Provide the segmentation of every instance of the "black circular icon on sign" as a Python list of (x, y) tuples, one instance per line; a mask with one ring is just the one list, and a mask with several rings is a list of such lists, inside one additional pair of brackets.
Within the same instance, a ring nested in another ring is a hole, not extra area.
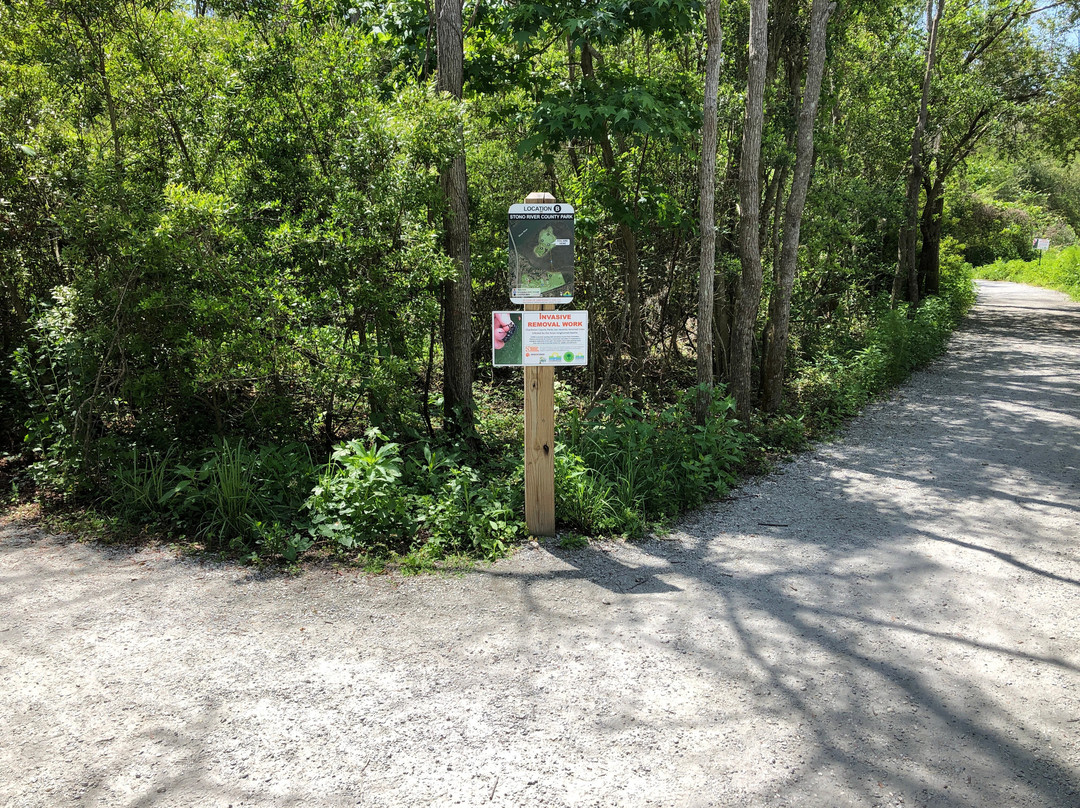
[(561, 212), (561, 205), (557, 204), (554, 207), (554, 212), (559, 213), (557, 212)]

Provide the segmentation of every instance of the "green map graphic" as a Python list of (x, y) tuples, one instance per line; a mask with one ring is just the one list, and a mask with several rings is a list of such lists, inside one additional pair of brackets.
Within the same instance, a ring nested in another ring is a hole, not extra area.
[(549, 226), (541, 231), (538, 236), (538, 242), (533, 251), (537, 258), (542, 258), (556, 244), (556, 238), (553, 227)]
[(509, 268), (510, 286), (512, 290), (511, 296), (530, 297), (534, 296), (568, 298), (572, 296), (573, 272), (573, 219), (558, 221), (538, 219), (521, 220), (511, 219), (509, 225)]

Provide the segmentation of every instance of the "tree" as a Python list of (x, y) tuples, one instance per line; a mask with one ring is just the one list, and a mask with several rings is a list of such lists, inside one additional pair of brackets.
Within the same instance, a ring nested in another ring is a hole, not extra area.
[[(452, 429), (460, 431), (472, 426), (474, 414), (472, 387), (473, 378), (471, 317), (472, 309), (468, 209), (468, 193), (463, 128), (460, 121), (457, 128), (459, 145), (450, 162), (442, 168), (440, 180), (447, 205), (445, 220), (447, 252), (457, 264), (457, 276), (444, 281), (443, 290), (444, 416)], [(464, 56), (461, 0), (437, 0), (437, 88), (460, 101), (463, 97), (463, 60)]]
[(749, 65), (745, 121), (740, 155), (739, 186), (740, 213), (738, 243), (741, 270), (732, 331), (730, 376), (731, 388), (740, 417), (747, 417), (751, 407), (752, 350), (757, 316), (763, 283), (759, 229), (760, 209), (760, 169), (768, 45), (767, 28), (768, 0), (750, 0)]
[(807, 72), (798, 123), (795, 163), (791, 188), (784, 214), (782, 245), (773, 291), (770, 297), (764, 363), (762, 399), (763, 410), (771, 412), (779, 408), (783, 389), (783, 376), (788, 340), (792, 291), (795, 277), (801, 225), (814, 159), (814, 129), (826, 55), (826, 26), (836, 3), (831, 0), (812, 0)]
[[(632, 384), (640, 389), (646, 353), (640, 234), (649, 218), (642, 202), (661, 193), (645, 170), (649, 160), (666, 147), (684, 146), (684, 139), (696, 132), (684, 75), (650, 56), (653, 41), (677, 43), (691, 27), (696, 3), (691, 0), (604, 0), (595, 4), (522, 2), (513, 9), (512, 19), (518, 38), (528, 42), (566, 43), (569, 69), (555, 80), (546, 76), (534, 76), (535, 108), (532, 115), (532, 132), (522, 145), (522, 152), (541, 155), (554, 172), (555, 153), (566, 148), (576, 180), (584, 185), (615, 231), (613, 242), (622, 264), (618, 348), (608, 365), (611, 372), (620, 359), (624, 343), (629, 352)], [(641, 41), (647, 56), (643, 65), (634, 60)]]
[(918, 256), (917, 284), (919, 293), (936, 294), (939, 290), (940, 251), (946, 182), (988, 136), (996, 134), (1004, 144), (1015, 133), (1026, 139), (1034, 128), (1033, 111), (1046, 92), (1048, 71), (1045, 52), (1033, 45), (1027, 22), (1037, 10), (1027, 3), (1005, 2), (998, 5), (955, 10), (942, 20), (935, 86), (930, 106), (926, 148), (921, 179), (924, 200), (919, 222), (922, 241)]
[(892, 289), (892, 302), (895, 307), (900, 300), (906, 285), (908, 302), (916, 306), (919, 301), (917, 254), (918, 207), (922, 180), (925, 173), (922, 157), (923, 142), (928, 116), (931, 86), (937, 52), (939, 27), (944, 7), (944, 0), (936, 0), (936, 11), (934, 7), (934, 0), (928, 0), (926, 10), (927, 40), (919, 111), (911, 141), (904, 219), (900, 234), (897, 266)]
[(701, 240), (699, 266), (697, 325), (697, 358), (696, 369), (699, 388), (696, 409), (696, 419), (699, 424), (704, 424), (709, 411), (713, 381), (713, 315), (715, 284), (715, 258), (716, 236), (715, 203), (715, 182), (718, 133), (718, 118), (717, 99), (720, 75), (722, 43), (719, 0), (707, 0), (705, 12), (707, 43), (704, 88), (702, 136), (699, 176), (699, 216)]

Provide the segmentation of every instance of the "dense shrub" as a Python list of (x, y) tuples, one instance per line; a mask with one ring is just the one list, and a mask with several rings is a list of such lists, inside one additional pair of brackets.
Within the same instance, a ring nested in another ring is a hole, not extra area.
[(1062, 249), (1052, 249), (1039, 259), (1031, 261), (999, 261), (979, 269), (979, 277), (990, 280), (1005, 280), (1045, 287), (1064, 292), (1076, 300), (1080, 300), (1080, 246), (1073, 246)]
[(574, 409), (568, 416), (563, 435), (565, 457), (557, 453), (556, 513), (569, 524), (587, 532), (619, 532), (638, 536), (649, 521), (674, 516), (728, 490), (742, 457), (745, 438), (733, 416), (734, 403), (730, 398), (714, 397), (711, 413), (704, 426), (694, 423), (692, 390), (680, 393), (673, 405), (644, 409), (625, 397), (614, 396), (584, 414)]
[(372, 429), (366, 442), (353, 440), (336, 448), (329, 466), (321, 476), (304, 508), (311, 513), (309, 533), (315, 540), (326, 540), (336, 547), (374, 557), (415, 552), (432, 561), (453, 553), (466, 553), (485, 558), (498, 557), (523, 530), (515, 496), (502, 477), (484, 480), (477, 470), (461, 462), (452, 454), (441, 458), (427, 445), (422, 446), (422, 460), (404, 461), (399, 444), (385, 441)]

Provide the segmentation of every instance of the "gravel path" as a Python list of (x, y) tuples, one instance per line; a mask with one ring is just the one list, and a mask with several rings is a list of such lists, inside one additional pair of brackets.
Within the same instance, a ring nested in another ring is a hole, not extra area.
[(375, 577), (321, 570), (290, 578), (180, 559), (163, 549), (119, 549), (76, 543), (15, 522), (0, 527), (0, 803), (7, 806), (973, 806), (1080, 806), (1080, 491), (1080, 308), (1054, 293), (1003, 283), (985, 283), (978, 307), (944, 359), (850, 425), (843, 436), (698, 513), (663, 540), (562, 551), (554, 543), (527, 546), (511, 559), (457, 576)]

